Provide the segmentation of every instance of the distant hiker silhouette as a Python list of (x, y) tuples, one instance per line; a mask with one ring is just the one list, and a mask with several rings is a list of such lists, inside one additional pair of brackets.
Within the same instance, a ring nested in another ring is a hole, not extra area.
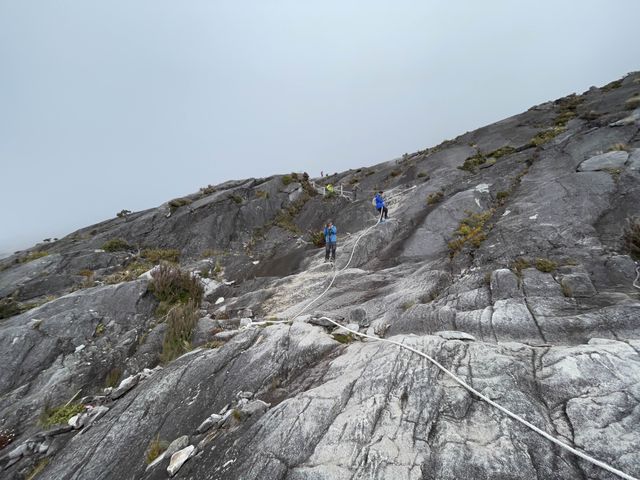
[(330, 219), (326, 225), (324, 229), (325, 243), (325, 262), (329, 261), (334, 262), (336, 257), (337, 235), (337, 228), (333, 224), (333, 223)]

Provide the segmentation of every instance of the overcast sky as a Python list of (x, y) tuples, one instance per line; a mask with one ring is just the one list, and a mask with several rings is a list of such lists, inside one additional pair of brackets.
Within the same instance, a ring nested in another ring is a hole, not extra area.
[(47, 237), (60, 237), (73, 230), (114, 216), (121, 209), (140, 210), (228, 179), (306, 170), (313, 176), (392, 159), (522, 111), (535, 104), (608, 82), (640, 67), (640, 43), (637, 32), (640, 4), (637, 0), (435, 1), (388, 1), (168, 0), (0, 0), (0, 252), (24, 248)]

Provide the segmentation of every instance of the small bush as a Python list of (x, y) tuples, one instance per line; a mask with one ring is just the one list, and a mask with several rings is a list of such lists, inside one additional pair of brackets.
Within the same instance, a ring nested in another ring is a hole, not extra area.
[(497, 193), (496, 198), (501, 204), (509, 197), (510, 193), (509, 191), (500, 191), (498, 192)]
[(114, 366), (107, 374), (105, 378), (105, 386), (114, 388), (118, 386), (122, 375), (122, 370)]
[(199, 279), (188, 272), (184, 272), (177, 267), (169, 265), (161, 265), (151, 273), (152, 279), (149, 285), (149, 290), (159, 301), (167, 303), (171, 305), (176, 304), (185, 304), (193, 300), (198, 307), (200, 305), (204, 292), (203, 286)]
[(293, 179), (291, 175), (284, 175), (281, 180), (283, 184), (283, 185), (287, 186), (293, 182)]
[(144, 259), (155, 264), (165, 261), (173, 263), (178, 263), (180, 256), (180, 251), (176, 249), (169, 249), (149, 248), (142, 251), (140, 256)]
[(146, 451), (145, 456), (145, 460), (147, 464), (150, 464), (164, 452), (169, 447), (169, 443), (160, 439), (158, 434), (149, 444)]
[(370, 176), (376, 173), (375, 170), (371, 170), (369, 171), (364, 175), (366, 176)]
[(202, 195), (204, 196), (212, 194), (216, 192), (216, 188), (210, 184), (205, 187), (201, 187), (199, 190)]
[(191, 341), (193, 330), (197, 323), (198, 319), (198, 308), (196, 302), (192, 300), (187, 303), (173, 306), (168, 312), (166, 316), (167, 329), (164, 336), (161, 357), (162, 363), (167, 363), (192, 349), (191, 348)]
[(40, 423), (44, 428), (60, 424), (66, 424), (70, 418), (85, 411), (84, 405), (79, 403), (71, 403), (67, 405), (62, 405), (52, 409), (46, 407), (40, 418)]
[(102, 245), (102, 249), (107, 252), (111, 252), (126, 251), (132, 250), (133, 248), (128, 242), (120, 238), (115, 238), (107, 241)]
[(470, 172), (471, 173), (475, 173), (478, 167), (486, 162), (486, 157), (480, 153), (479, 153), (467, 158), (462, 165), (457, 167), (458, 169)]
[(590, 121), (595, 120), (600, 117), (600, 113), (597, 112), (593, 110), (590, 110), (580, 114), (579, 117), (580, 118), (584, 120)]
[(353, 342), (354, 340), (354, 336), (351, 332), (348, 332), (344, 333), (335, 333), (331, 336), (340, 343), (344, 344), (348, 344)]
[(129, 216), (132, 212), (129, 210), (124, 209), (117, 213), (117, 217), (120, 218), (125, 218)]
[(467, 244), (470, 244), (477, 249), (486, 238), (484, 230), (485, 225), (494, 213), (494, 208), (480, 213), (470, 213), (466, 218), (462, 219), (457, 230), (453, 233), (457, 237), (448, 243), (450, 251), (451, 258)]
[(229, 197), (227, 198), (231, 199), (234, 203), (239, 204), (243, 203), (243, 199), (240, 195), (234, 194), (233, 195), (229, 195)]
[(543, 258), (537, 258), (535, 264), (536, 269), (542, 272), (549, 273), (555, 271), (557, 267), (557, 263), (549, 259)]
[(389, 174), (390, 177), (396, 177), (402, 174), (402, 171), (398, 169), (393, 169)]
[(425, 172), (420, 172), (417, 174), (417, 178), (427, 178), (428, 180), (428, 174)]
[(92, 270), (88, 269), (84, 269), (80, 271), (79, 270), (78, 274), (89, 279), (93, 277), (94, 273)]
[(565, 127), (569, 121), (577, 116), (576, 112), (572, 110), (567, 110), (562, 112), (557, 115), (554, 121), (554, 125), (558, 127)]
[(168, 204), (172, 213), (176, 211), (180, 207), (189, 205), (193, 202), (192, 201), (191, 199), (184, 197), (180, 197), (182, 198), (177, 198), (172, 200), (168, 202)]
[(98, 323), (96, 326), (94, 333), (95, 336), (99, 336), (103, 335), (106, 327), (105, 326), (103, 323)]
[(634, 260), (640, 260), (640, 217), (635, 217), (633, 218), (627, 219), (627, 223), (623, 231), (623, 243), (626, 250)]
[(440, 202), (443, 197), (443, 191), (439, 191), (429, 194), (427, 198), (427, 204), (432, 205)]
[(113, 273), (102, 280), (105, 283), (110, 285), (136, 280), (138, 277), (152, 268), (153, 264), (146, 262), (133, 262), (126, 267), (126, 269)]
[(561, 289), (564, 296), (569, 298), (573, 297), (573, 293), (571, 289), (567, 283), (565, 282), (561, 282)]
[(625, 101), (625, 108), (628, 110), (632, 110), (640, 106), (640, 94), (636, 95), (634, 95), (634, 96)]
[(21, 303), (16, 301), (12, 297), (7, 297), (0, 300), (0, 319), (8, 318), (22, 313), (28, 309), (25, 305)]
[(32, 261), (49, 255), (48, 252), (44, 251), (34, 251), (36, 252), (31, 252), (26, 255), (26, 256), (19, 258), (18, 262), (21, 263), (27, 263)]
[(317, 232), (310, 232), (311, 241), (313, 245), (319, 248), (324, 247), (325, 245), (325, 237), (324, 232), (320, 231), (315, 231)]

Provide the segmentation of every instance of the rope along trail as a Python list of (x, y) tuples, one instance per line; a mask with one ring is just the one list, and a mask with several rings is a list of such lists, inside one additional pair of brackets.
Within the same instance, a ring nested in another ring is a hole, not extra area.
[[(414, 348), (394, 340), (377, 337), (350, 329), (328, 317), (324, 316), (321, 318), (355, 335), (373, 340), (392, 344), (410, 351), (426, 359), (461, 386), (474, 395), (518, 422), (527, 427), (558, 446), (583, 459), (626, 480), (640, 480), (613, 467), (571, 446), (532, 424), (525, 419), (482, 394), (430, 356)], [(287, 320), (272, 323), (288, 323), (292, 322), (326, 294), (333, 285), (338, 275), (349, 267), (353, 258), (356, 248), (360, 240), (372, 230), (379, 225), (382, 219), (382, 213), (375, 224), (367, 228), (363, 233), (359, 235), (352, 248), (351, 254), (348, 261), (342, 269), (336, 269), (328, 286), (315, 298), (302, 308), (298, 313)], [(633, 284), (635, 288), (640, 288), (636, 283), (640, 277), (640, 265), (636, 270), (638, 275)], [(396, 197), (400, 195), (405, 191), (392, 195)], [(267, 322), (257, 322), (253, 325)], [(406, 190), (412, 190), (416, 186)]]

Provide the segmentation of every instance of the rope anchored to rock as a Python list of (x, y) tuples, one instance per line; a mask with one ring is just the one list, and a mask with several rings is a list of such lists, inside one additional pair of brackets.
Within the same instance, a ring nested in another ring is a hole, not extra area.
[[(410, 351), (424, 358), (434, 365), (441, 371), (476, 397), (502, 412), (506, 415), (537, 433), (561, 448), (585, 460), (626, 480), (640, 480), (571, 446), (529, 422), (521, 416), (500, 405), (468, 384), (429, 355), (414, 348), (397, 341), (378, 337), (350, 329), (324, 315), (320, 320), (325, 320), (357, 336), (377, 341), (389, 343)], [(272, 323), (288, 323), (292, 322), (325, 295), (333, 285), (338, 275), (350, 266), (359, 241), (381, 222), (382, 213), (375, 224), (367, 228), (356, 240), (352, 248), (351, 254), (345, 266), (340, 269), (336, 269), (328, 286), (316, 297), (304, 306), (298, 313), (287, 320)], [(640, 265), (636, 269), (637, 277), (633, 284), (635, 288), (640, 288), (636, 283), (640, 277)], [(403, 192), (399, 192), (396, 197)]]

